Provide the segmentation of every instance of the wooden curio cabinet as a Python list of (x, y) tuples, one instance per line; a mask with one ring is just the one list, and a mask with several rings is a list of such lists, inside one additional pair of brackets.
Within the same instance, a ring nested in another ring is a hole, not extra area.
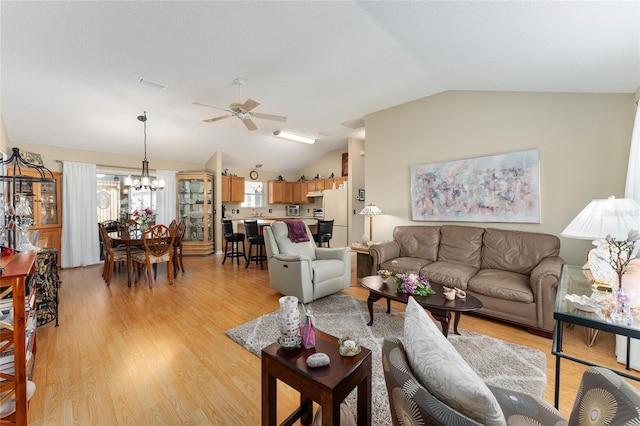
[(184, 221), (186, 225), (186, 230), (183, 242), (184, 255), (204, 255), (212, 253), (214, 249), (213, 202), (213, 174), (203, 172), (201, 173), (180, 173), (176, 174), (177, 184), (177, 217), (179, 221)]
[[(52, 172), (54, 179), (49, 181), (25, 180), (15, 177), (15, 195), (16, 201), (20, 196), (24, 196), (31, 208), (31, 214), (21, 217), (33, 220), (33, 225), (29, 227), (29, 230), (39, 230), (39, 243), (40, 247), (56, 248), (60, 254), (61, 248), (61, 231), (62, 227), (61, 212), (61, 192), (60, 187), (62, 174), (57, 172)], [(38, 172), (33, 170), (23, 169), (20, 175), (35, 178), (39, 176)]]

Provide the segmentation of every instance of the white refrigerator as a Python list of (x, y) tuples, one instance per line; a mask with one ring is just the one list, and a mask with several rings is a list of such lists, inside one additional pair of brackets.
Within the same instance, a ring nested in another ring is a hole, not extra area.
[(324, 220), (334, 220), (333, 231), (332, 238), (330, 242), (331, 247), (343, 247), (348, 246), (348, 189), (332, 189), (323, 191), (323, 200), (322, 200), (324, 216)]

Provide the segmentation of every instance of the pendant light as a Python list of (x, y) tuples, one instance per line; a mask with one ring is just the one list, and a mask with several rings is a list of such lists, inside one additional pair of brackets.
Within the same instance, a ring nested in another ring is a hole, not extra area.
[(142, 171), (139, 179), (132, 182), (132, 180), (130, 176), (125, 179), (125, 185), (132, 187), (137, 190), (143, 189), (147, 189), (154, 191), (158, 189), (162, 189), (165, 187), (165, 183), (163, 179), (152, 181), (150, 176), (146, 151), (147, 134), (146, 127), (147, 116), (145, 110), (144, 114), (137, 117), (139, 121), (143, 122), (144, 128), (144, 158), (142, 162)]

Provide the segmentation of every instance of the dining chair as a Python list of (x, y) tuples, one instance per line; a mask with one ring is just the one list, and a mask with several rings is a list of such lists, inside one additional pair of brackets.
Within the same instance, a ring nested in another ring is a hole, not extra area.
[[(147, 268), (146, 269), (150, 289), (152, 286), (152, 279), (151, 264), (154, 268), (154, 275), (157, 280), (157, 264), (167, 262), (167, 275), (170, 284), (173, 284), (173, 276), (172, 271), (173, 267), (174, 245), (176, 230), (161, 224), (153, 227), (143, 233), (144, 252), (131, 253), (131, 259), (136, 263)], [(138, 281), (139, 268), (135, 268), (135, 283)]]
[(330, 242), (332, 235), (334, 220), (331, 220), (318, 220), (317, 227), (317, 232), (313, 235), (315, 243), (321, 248), (325, 242), (329, 248), (330, 246)]
[(116, 263), (126, 262), (127, 258), (127, 252), (125, 248), (116, 248), (112, 247), (106, 228), (102, 223), (98, 223), (99, 231), (102, 242), (104, 259), (103, 272), (103, 278), (109, 287), (113, 272), (115, 269)]
[[(264, 237), (260, 235), (257, 220), (244, 220), (244, 225), (247, 238), (249, 242), (248, 256), (247, 257), (245, 268), (247, 269), (251, 261), (255, 261), (256, 264), (260, 263), (260, 266), (263, 271), (263, 262), (267, 260), (266, 254), (264, 252)], [(252, 252), (255, 247), (255, 254), (252, 255)]]
[(176, 227), (176, 236), (174, 240), (174, 255), (173, 259), (174, 267), (174, 277), (176, 277), (178, 270), (185, 272), (185, 269), (183, 263), (183, 242), (186, 231), (186, 224), (184, 221), (180, 221)]

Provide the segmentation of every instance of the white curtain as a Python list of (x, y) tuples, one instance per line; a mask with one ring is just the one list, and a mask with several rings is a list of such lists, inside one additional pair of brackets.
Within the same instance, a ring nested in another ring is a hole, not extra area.
[(635, 121), (632, 133), (631, 144), (629, 158), (626, 184), (625, 191), (625, 198), (631, 198), (640, 204), (640, 106), (636, 111)]
[[(637, 107), (636, 114), (632, 134), (626, 183), (625, 192), (625, 198), (631, 198), (640, 204), (640, 107)], [(640, 369), (640, 340), (635, 339), (631, 339), (631, 345), (630, 366), (636, 369)], [(616, 335), (616, 353), (618, 362), (622, 363), (626, 363), (626, 356), (627, 340), (625, 336)], [(637, 296), (632, 295), (632, 302)], [(640, 289), (636, 288), (634, 292), (638, 292)]]
[(156, 178), (159, 180), (164, 178), (165, 184), (165, 188), (161, 190), (156, 190), (156, 209), (157, 213), (156, 222), (158, 224), (163, 224), (167, 226), (176, 218), (177, 203), (176, 198), (176, 171), (164, 170), (156, 170)]
[(100, 263), (98, 230), (97, 225), (97, 192), (96, 169), (95, 164), (77, 163), (63, 161), (63, 179), (62, 196), (63, 200), (62, 219), (61, 266), (65, 268), (84, 266)]

